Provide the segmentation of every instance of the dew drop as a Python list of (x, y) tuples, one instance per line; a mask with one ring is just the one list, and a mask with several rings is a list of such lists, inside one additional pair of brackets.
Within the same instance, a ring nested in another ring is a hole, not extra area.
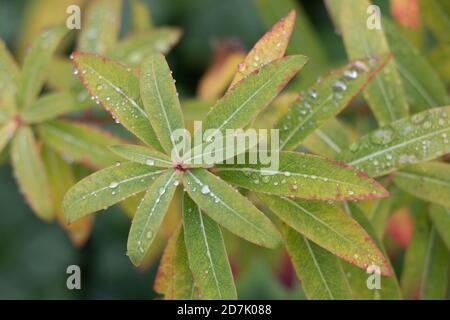
[(202, 190), (201, 188), (201, 193), (205, 195), (209, 193), (210, 193), (210, 189), (208, 185), (203, 185)]
[(154, 160), (150, 159), (147, 159), (145, 163), (147, 164), (145, 165), (153, 166), (154, 164)]
[(371, 141), (375, 144), (380, 144), (382, 145), (390, 143), (393, 140), (394, 136), (394, 132), (392, 129), (388, 128), (383, 128), (385, 129), (380, 129), (376, 131), (371, 134)]
[(153, 235), (153, 233), (150, 229), (146, 234), (146, 237), (149, 239), (151, 239)]
[(343, 91), (347, 90), (347, 86), (343, 81), (337, 80), (333, 85), (333, 90), (337, 92), (342, 91)]
[(109, 188), (113, 189), (117, 188), (119, 184), (116, 182), (114, 181), (110, 183)]

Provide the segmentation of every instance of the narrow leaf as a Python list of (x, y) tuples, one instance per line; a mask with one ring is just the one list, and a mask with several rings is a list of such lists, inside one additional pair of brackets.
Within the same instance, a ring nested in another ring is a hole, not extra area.
[(167, 170), (158, 177), (150, 186), (138, 207), (138, 209), (133, 219), (128, 238), (127, 250), (127, 254), (134, 265), (139, 265), (144, 257), (161, 225), (163, 219), (172, 199), (178, 184), (179, 172), (172, 170)]
[(447, 292), (449, 272), (449, 266), (450, 258), (449, 251), (436, 231), (435, 226), (431, 230), (427, 250), (423, 274), (420, 298), (426, 300), (446, 300), (447, 296)]
[(177, 130), (184, 129), (183, 117), (174, 82), (170, 69), (163, 55), (157, 53), (150, 56), (144, 60), (141, 66), (140, 84), (142, 99), (151, 124), (155, 131), (164, 150), (170, 155), (177, 150), (174, 133)]
[(70, 111), (74, 110), (79, 109), (79, 104), (77, 99), (71, 92), (67, 91), (61, 91), (63, 92), (51, 93), (47, 94), (41, 97), (37, 100), (28, 108), (23, 111), (21, 116), (25, 122), (30, 123), (37, 123), (42, 122), (53, 119)]
[(134, 163), (124, 163), (118, 166), (113, 166), (99, 171), (81, 180), (67, 192), (64, 198), (63, 206), (66, 219), (69, 223), (73, 222), (88, 214), (92, 213), (98, 210), (106, 208), (134, 194), (142, 191), (148, 188), (149, 184), (160, 174), (165, 171), (160, 169), (152, 168), (146, 165)]
[(64, 120), (53, 120), (39, 126), (39, 134), (46, 143), (52, 148), (61, 154), (69, 160), (78, 162), (94, 168), (100, 168), (114, 164), (118, 158), (108, 148), (109, 144), (120, 143), (124, 141), (115, 137), (109, 132), (99, 128), (80, 123)]
[(445, 44), (450, 42), (450, 36), (448, 32), (450, 28), (450, 6), (446, 4), (445, 0), (419, 0), (420, 10), (422, 18), (423, 17), (426, 24), (433, 34), (441, 43)]
[(153, 27), (151, 16), (151, 13), (147, 5), (140, 0), (133, 0), (130, 2), (131, 8), (131, 16), (132, 30), (136, 32), (146, 31), (147, 30), (151, 30)]
[(138, 66), (146, 56), (159, 52), (165, 54), (167, 54), (170, 50), (179, 40), (182, 33), (179, 28), (171, 27), (162, 27), (152, 31), (138, 34), (129, 37), (121, 41), (105, 54), (110, 58), (127, 64), (133, 66)]
[[(16, 92), (19, 81), (20, 71), (16, 63), (7, 48), (4, 42), (0, 38), (0, 97), (2, 96), (1, 92), (8, 91)], [(1, 106), (1, 100), (0, 103)]]
[(287, 250), (294, 266), (296, 273), (302, 284), (302, 288), (307, 298), (313, 300), (344, 300), (352, 298), (351, 291), (338, 259), (329, 252), (310, 241), (290, 227), (283, 223), (281, 228)]
[(316, 130), (305, 139), (302, 144), (309, 150), (314, 153), (323, 156), (333, 159), (350, 144), (355, 134), (346, 126), (335, 118), (334, 118), (325, 123), (325, 125), (321, 128)]
[(401, 189), (421, 199), (447, 207), (450, 207), (450, 164), (435, 162), (430, 162), (421, 164), (409, 166), (394, 174), (394, 183)]
[(392, 269), (382, 253), (372, 240), (365, 230), (354, 220), (336, 207), (322, 202), (314, 201), (296, 200), (285, 197), (281, 197), (258, 194), (258, 196), (270, 209), (274, 213), (287, 224), (303, 235), (307, 238), (341, 258), (361, 268), (365, 269), (371, 265), (378, 265), (383, 275), (392, 275)]
[[(371, 276), (376, 277), (376, 269), (363, 270), (343, 261), (342, 260), (342, 265), (355, 298), (365, 300), (397, 300), (402, 299), (402, 296), (399, 284), (395, 275), (389, 276), (385, 276), (381, 275), (380, 280), (380, 288), (370, 288), (368, 284), (376, 285), (376, 280), (371, 283), (369, 281)], [(345, 212), (348, 214), (363, 227), (370, 236), (377, 246), (383, 253), (385, 257), (389, 257), (388, 256), (382, 242), (377, 236), (373, 227), (363, 211), (354, 203), (344, 203)], [(388, 258), (385, 259), (392, 269)]]
[(445, 299), (447, 291), (449, 263), (449, 252), (436, 230), (435, 226), (431, 225), (427, 215), (422, 207), (416, 218), (414, 233), (405, 255), (401, 280), (402, 289), (406, 299)]
[[(348, 1), (339, 1), (340, 5), (338, 17), (346, 50), (350, 59), (360, 59), (377, 55), (390, 54), (390, 49), (383, 32), (383, 28), (368, 28), (370, 21), (367, 12), (370, 2), (366, 0), (350, 0)], [(384, 125), (408, 115), (408, 106), (400, 78), (395, 66), (395, 62), (391, 60), (365, 89), (364, 95), (380, 125)], [(335, 6), (329, 6), (331, 10)]]
[[(350, 167), (338, 162), (314, 155), (294, 152), (280, 152), (278, 159), (274, 160), (270, 167), (259, 164), (231, 164), (218, 166), (214, 172), (225, 180), (241, 187), (263, 193), (310, 199), (331, 200), (366, 199), (384, 197), (388, 195), (387, 191), (373, 179)], [(278, 168), (271, 169), (276, 164)]]
[(60, 225), (65, 229), (73, 243), (77, 246), (82, 246), (89, 237), (93, 221), (92, 216), (87, 216), (73, 223), (69, 224), (65, 221), (62, 206), (63, 197), (67, 190), (77, 182), (71, 165), (65, 161), (62, 157), (48, 147), (43, 147), (42, 156), (46, 170), (48, 174), (49, 184), (51, 192), (55, 214)]
[(157, 167), (168, 168), (173, 167), (173, 163), (169, 157), (163, 153), (150, 148), (136, 145), (128, 145), (122, 144), (120, 145), (114, 145), (109, 147), (114, 153), (123, 158), (131, 161)]
[(80, 36), (78, 44), (78, 50), (86, 52), (99, 53), (104, 53), (116, 44), (119, 34), (121, 22), (122, 8), (122, 0), (97, 0), (89, 3), (84, 20), (84, 24)]
[(374, 131), (360, 138), (338, 156), (338, 159), (365, 172), (372, 177), (380, 176), (392, 172), (409, 164), (431, 160), (450, 152), (450, 145), (449, 141), (450, 133), (450, 106), (439, 108), (434, 108), (394, 122), (388, 125)]
[(224, 243), (220, 227), (212, 220), (208, 216), (203, 214), (198, 206), (190, 198), (186, 192), (183, 201), (183, 221), (185, 241), (190, 265), (194, 278), (198, 287), (199, 294), (202, 299), (213, 299), (228, 300), (237, 298), (235, 286)]
[(370, 64), (367, 59), (354, 61), (339, 69), (333, 71), (326, 77), (309, 89), (308, 93), (302, 95), (291, 105), (288, 113), (279, 120), (275, 127), (280, 130), (280, 148), (292, 150), (300, 144), (306, 137), (344, 109), (363, 89), (370, 80), (388, 61), (389, 57), (385, 57)]
[(450, 250), (450, 208), (444, 208), (436, 205), (432, 205), (429, 212), (432, 222), (440, 236), (445, 243), (448, 249)]
[(271, 248), (276, 247), (280, 241), (280, 237), (278, 232), (268, 218), (261, 212), (249, 201), (226, 183), (207, 171), (202, 169), (193, 169), (186, 172), (183, 178), (184, 185), (191, 198), (197, 203), (202, 210), (218, 223), (237, 235), (247, 240), (256, 244)]
[(273, 99), (284, 87), (293, 76), (303, 67), (307, 60), (305, 56), (289, 56), (274, 61), (266, 65), (248, 76), (233, 87), (233, 90), (228, 91), (222, 99), (218, 101), (212, 109), (207, 115), (204, 122), (204, 130), (211, 129), (215, 131), (209, 136), (214, 136), (216, 132), (221, 132), (225, 133), (225, 129), (236, 129), (241, 128), (248, 124), (260, 111), (270, 103)]
[(0, 125), (0, 153), (4, 149), (9, 142), (13, 136), (17, 128), (17, 124), (15, 122), (11, 121), (10, 122)]
[(38, 147), (30, 127), (21, 127), (17, 131), (12, 143), (11, 155), (14, 172), (17, 182), (21, 191), (24, 195), (26, 200), (38, 217), (48, 221), (53, 218), (53, 209), (51, 200), (47, 174), (44, 165), (40, 156)]
[(314, 82), (322, 73), (326, 71), (328, 66), (327, 58), (327, 54), (322, 44), (319, 36), (302, 6), (296, 0), (280, 0), (276, 1), (268, 0), (256, 0), (255, 3), (263, 21), (267, 27), (271, 26), (277, 22), (281, 16), (286, 15), (286, 13), (293, 9), (296, 11), (297, 19), (292, 33), (292, 37), (287, 50), (288, 54), (295, 54), (302, 53), (311, 59), (305, 67), (301, 74), (297, 77), (298, 81), (294, 84), (297, 89), (305, 89)]
[(383, 26), (391, 49), (395, 59), (395, 64), (400, 75), (405, 91), (407, 101), (413, 110), (417, 112), (429, 108), (447, 105), (450, 101), (446, 88), (444, 84), (427, 60), (422, 56), (420, 52), (405, 39), (396, 25), (387, 20), (383, 20)]
[(258, 41), (247, 55), (243, 62), (238, 67), (238, 71), (235, 75), (230, 85), (231, 88), (242, 79), (266, 64), (283, 57), (289, 42), (289, 41), (295, 22), (296, 15), (295, 10), (291, 10), (288, 14), (275, 24), (270, 31), (269, 31), (261, 38)]
[(150, 125), (147, 114), (140, 98), (139, 79), (130, 69), (113, 61), (105, 59), (95, 55), (74, 53), (74, 61), (79, 75), (82, 82), (96, 101), (103, 104), (106, 109), (111, 112), (116, 122), (120, 122), (123, 126), (144, 142), (158, 150), (161, 149), (160, 145), (155, 133)]
[(66, 26), (58, 26), (43, 32), (34, 40), (29, 51), (24, 60), (21, 77), (18, 90), (18, 104), (20, 108), (25, 109), (29, 107), (39, 93), (44, 83), (48, 66), (49, 65), (54, 52), (67, 31)]

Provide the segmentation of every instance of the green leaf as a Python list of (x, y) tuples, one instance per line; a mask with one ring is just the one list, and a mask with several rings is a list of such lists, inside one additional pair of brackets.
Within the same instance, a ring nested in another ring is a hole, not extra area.
[(174, 259), (174, 286), (173, 295), (172, 299), (177, 300), (194, 300), (197, 296), (197, 292), (195, 284), (192, 273), (189, 267), (188, 258), (184, 238), (184, 234), (183, 229), (181, 229), (176, 245), (176, 251)]
[(377, 199), (373, 201), (372, 207), (368, 215), (371, 224), (378, 239), (382, 239), (383, 238), (386, 227), (387, 220), (391, 212), (392, 208), (392, 201), (393, 203), (392, 197), (381, 199)]
[(64, 198), (63, 206), (66, 219), (69, 223), (73, 222), (86, 215), (108, 207), (148, 188), (149, 184), (160, 174), (166, 170), (163, 170), (136, 163), (123, 163), (118, 166), (116, 165), (99, 171), (81, 180), (67, 192)]
[(140, 96), (139, 85), (139, 78), (128, 68), (118, 63), (95, 55), (75, 53), (74, 60), (78, 73), (82, 82), (96, 101), (103, 104), (106, 109), (111, 112), (116, 122), (120, 122), (123, 126), (144, 142), (158, 150), (162, 150), (155, 133), (150, 125), (147, 113), (144, 109)]
[(143, 60), (141, 67), (140, 84), (142, 99), (146, 112), (160, 142), (166, 153), (170, 155), (174, 152), (178, 153), (176, 146), (175, 138), (173, 135), (176, 130), (184, 129), (183, 116), (177, 94), (173, 78), (172, 78), (170, 69), (163, 55), (159, 53), (156, 53)]
[(325, 125), (321, 128), (316, 130), (303, 141), (303, 145), (309, 150), (314, 153), (320, 155), (333, 159), (352, 142), (354, 133), (347, 127), (335, 118), (334, 118), (325, 123)]
[(234, 86), (232, 90), (228, 91), (223, 98), (219, 100), (207, 115), (204, 121), (203, 130), (213, 129), (214, 133), (208, 136), (214, 136), (216, 132), (221, 132), (225, 133), (225, 129), (237, 129), (242, 128), (250, 122), (263, 108), (269, 104), (295, 74), (303, 67), (307, 60), (304, 56), (297, 55), (282, 58), (274, 61), (254, 72)]
[[(402, 299), (401, 291), (396, 276), (394, 275), (388, 277), (381, 275), (380, 281), (381, 287), (380, 289), (369, 289), (368, 284), (369, 276), (376, 276), (373, 271), (370, 273), (346, 262), (342, 261), (342, 265), (355, 298), (365, 300), (397, 300)], [(377, 236), (374, 229), (365, 214), (356, 204), (350, 203), (344, 203), (345, 212), (358, 222), (366, 231), (377, 246), (383, 253), (385, 257), (388, 257), (383, 245), (383, 244)], [(388, 264), (390, 265), (389, 259), (386, 259)]]
[(401, 285), (406, 299), (445, 299), (447, 291), (449, 263), (449, 252), (441, 238), (440, 238), (435, 226), (432, 226), (425, 211), (422, 207), (416, 218), (414, 231), (412, 239), (405, 254), (401, 279)]
[(445, 44), (450, 42), (450, 36), (448, 32), (450, 28), (450, 9), (448, 5), (445, 1), (439, 0), (419, 0), (420, 7), (419, 5), (421, 16), (423, 17), (426, 24), (433, 34), (441, 43)]
[(120, 144), (122, 145), (114, 145), (109, 147), (114, 153), (123, 158), (131, 161), (140, 163), (152, 166), (165, 168), (169, 168), (173, 167), (173, 163), (170, 158), (166, 155), (160, 152), (150, 148), (137, 145)]
[(431, 230), (427, 250), (421, 287), (421, 299), (428, 300), (446, 300), (447, 296), (447, 291), (449, 272), (449, 267), (450, 257), (449, 252), (436, 230), (434, 226)]
[(256, 244), (271, 248), (277, 247), (280, 242), (280, 238), (279, 234), (269, 219), (261, 212), (249, 201), (226, 183), (204, 169), (193, 169), (186, 172), (183, 178), (184, 185), (191, 198), (198, 204), (200, 208), (214, 220), (221, 225), (237, 235), (247, 240)]
[(295, 10), (291, 10), (288, 14), (279, 21), (262, 37), (257, 42), (247, 55), (242, 63), (238, 67), (238, 71), (235, 75), (230, 85), (231, 89), (235, 84), (261, 67), (275, 60), (283, 57), (287, 48), (295, 22), (296, 16)]
[(294, 8), (298, 17), (292, 33), (292, 37), (287, 50), (288, 54), (296, 54), (301, 53), (310, 58), (309, 63), (305, 67), (301, 74), (297, 78), (300, 80), (295, 84), (296, 88), (301, 89), (305, 88), (312, 84), (314, 80), (327, 70), (328, 65), (327, 58), (327, 54), (316, 31), (315, 31), (309, 18), (302, 7), (297, 1), (291, 0), (280, 0), (276, 1), (268, 0), (256, 0), (255, 4), (266, 26), (272, 26), (281, 17)]
[(450, 209), (441, 207), (436, 205), (432, 205), (429, 211), (430, 217), (436, 229), (450, 251), (450, 232), (448, 232), (450, 229)]
[(17, 124), (15, 122), (11, 121), (10, 122), (0, 125), (0, 153), (5, 148), (13, 136), (17, 128)]
[(43, 96), (33, 103), (26, 109), (22, 112), (21, 116), (23, 120), (28, 123), (36, 123), (43, 122), (48, 120), (53, 119), (70, 111), (74, 110), (79, 109), (79, 104), (75, 96), (71, 93), (67, 91), (61, 91), (63, 92), (50, 93)]
[[(343, 39), (348, 56), (352, 59), (359, 59), (379, 55), (390, 54), (390, 50), (382, 29), (370, 28), (367, 26), (369, 17), (367, 12), (370, 2), (366, 0), (350, 0), (346, 1), (339, 1), (340, 5), (337, 15), (338, 23), (342, 30)], [(408, 115), (408, 106), (400, 78), (395, 66), (395, 62), (391, 61), (374, 78), (364, 91), (364, 95), (376, 118), (380, 125), (384, 125)], [(329, 6), (329, 10), (333, 10), (334, 6)]]
[(62, 206), (64, 195), (76, 182), (76, 178), (71, 165), (64, 160), (61, 156), (48, 147), (44, 145), (42, 152), (42, 157), (48, 176), (54, 210), (59, 224), (65, 229), (73, 243), (77, 246), (82, 246), (89, 237), (92, 226), (92, 216), (87, 216), (73, 223), (69, 224), (65, 221)]
[(194, 300), (197, 296), (197, 292), (190, 268), (189, 267), (188, 258), (184, 241), (183, 228), (178, 228), (170, 238), (164, 251), (157, 273), (154, 284), (155, 291), (163, 293), (165, 300)]
[(115, 137), (110, 133), (99, 128), (80, 123), (64, 120), (54, 120), (41, 125), (38, 128), (39, 134), (46, 143), (52, 148), (61, 154), (69, 160), (78, 162), (94, 168), (100, 168), (114, 164), (118, 158), (107, 148), (111, 144), (117, 144), (124, 141)]
[(134, 35), (127, 38), (119, 43), (106, 53), (106, 56), (112, 59), (117, 60), (132, 66), (138, 66), (145, 57), (156, 52), (167, 54), (170, 50), (179, 40), (182, 33), (179, 28), (171, 27), (162, 27), (152, 31)]
[(421, 199), (434, 203), (439, 204), (445, 207), (450, 207), (450, 164), (435, 162), (430, 162), (417, 165), (409, 166), (394, 174), (394, 183), (401, 189)]
[(178, 171), (172, 170), (168, 170), (163, 173), (151, 184), (141, 202), (133, 219), (128, 238), (127, 250), (127, 254), (134, 265), (139, 265), (144, 257), (158, 231), (167, 210), (174, 195), (180, 175)]
[(308, 93), (300, 96), (290, 107), (289, 112), (277, 122), (275, 128), (280, 130), (280, 148), (292, 150), (300, 144), (305, 138), (332, 118), (345, 108), (355, 96), (359, 94), (372, 77), (384, 66), (389, 58), (385, 57), (371, 64), (367, 60), (356, 60), (339, 69), (333, 71), (326, 77), (309, 89)]
[[(20, 72), (19, 68), (11, 55), (8, 50), (4, 42), (0, 38), (0, 97), (2, 96), (2, 92), (9, 91), (16, 92), (17, 88), (20, 78)], [(0, 99), (0, 101), (0, 107), (2, 104)]]
[(48, 179), (44, 165), (40, 156), (38, 148), (32, 132), (29, 127), (21, 127), (17, 131), (12, 143), (11, 155), (14, 172), (17, 182), (21, 191), (25, 196), (26, 200), (38, 217), (49, 222), (53, 217), (53, 210), (48, 182)]
[(44, 83), (48, 66), (49, 66), (53, 53), (57, 48), (60, 42), (67, 32), (67, 28), (64, 26), (58, 26), (43, 32), (34, 40), (29, 51), (24, 60), (21, 77), (18, 90), (18, 104), (20, 108), (25, 109), (29, 107), (38, 95)]
[(237, 298), (235, 286), (224, 243), (220, 227), (212, 220), (208, 216), (203, 214), (200, 209), (190, 197), (185, 193), (183, 201), (183, 217), (184, 235), (190, 266), (195, 280), (198, 287), (199, 294), (202, 299), (213, 299), (228, 300)]
[(410, 44), (408, 40), (403, 37), (398, 27), (388, 20), (383, 20), (383, 26), (391, 49), (395, 59), (395, 64), (402, 80), (405, 91), (407, 101), (413, 110), (417, 112), (429, 108), (448, 105), (449, 101), (449, 97), (445, 86), (434, 69), (415, 47)]
[(450, 133), (450, 106), (439, 108), (434, 108), (394, 122), (370, 133), (360, 138), (338, 156), (338, 159), (365, 172), (372, 177), (380, 176), (392, 172), (409, 164), (431, 160), (450, 152), (450, 145), (449, 141)]
[(131, 8), (131, 15), (132, 31), (139, 32), (149, 30), (153, 28), (151, 13), (147, 5), (140, 0), (132, 0), (130, 4)]
[(414, 232), (411, 240), (405, 254), (403, 265), (403, 270), (401, 276), (401, 281), (400, 281), (403, 294), (405, 299), (413, 299), (420, 298), (421, 294), (420, 295), (425, 267), (425, 262), (427, 258), (427, 252), (429, 252), (429, 243), (431, 232), (431, 225), (426, 213), (422, 209), (416, 218)]
[(330, 253), (307, 239), (284, 223), (281, 228), (287, 250), (296, 272), (302, 284), (302, 288), (307, 298), (314, 300), (343, 300), (352, 298), (351, 291), (338, 259)]
[(96, 53), (104, 53), (116, 44), (119, 34), (121, 22), (122, 8), (122, 0), (98, 0), (96, 1), (90, 2), (84, 17), (84, 25), (83, 25), (78, 44), (78, 50), (80, 51)]
[(225, 180), (241, 187), (259, 192), (270, 194), (297, 197), (308, 199), (333, 200), (366, 199), (384, 197), (388, 195), (387, 191), (373, 179), (352, 168), (341, 163), (314, 155), (294, 152), (279, 152), (278, 168), (272, 169), (266, 165), (256, 164), (231, 164), (218, 166), (214, 172)]
[(365, 230), (355, 221), (341, 210), (332, 205), (317, 201), (296, 200), (285, 197), (272, 196), (261, 194), (257, 195), (269, 208), (274, 213), (287, 224), (303, 235), (307, 238), (341, 258), (361, 268), (365, 269), (369, 266), (374, 264), (380, 267), (382, 274), (387, 275), (392, 275), (392, 270), (382, 253), (372, 240)]

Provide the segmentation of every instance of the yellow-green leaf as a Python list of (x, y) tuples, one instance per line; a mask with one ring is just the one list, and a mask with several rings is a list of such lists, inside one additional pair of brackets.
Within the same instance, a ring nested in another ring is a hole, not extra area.
[(266, 165), (259, 164), (230, 164), (217, 166), (213, 171), (225, 180), (241, 187), (263, 193), (309, 199), (332, 200), (367, 199), (384, 197), (388, 195), (387, 191), (373, 179), (352, 168), (341, 163), (314, 155), (301, 153), (284, 151), (279, 153), (278, 159), (273, 159), (272, 166), (277, 165), (274, 169)]
[(183, 115), (181, 109), (174, 81), (171, 75), (170, 69), (163, 55), (159, 53), (155, 53), (144, 59), (141, 65), (140, 82), (141, 95), (145, 110), (152, 125), (166, 154), (174, 156), (178, 155), (175, 138), (174, 134), (176, 130), (184, 129)]
[(268, 64), (249, 75), (243, 80), (238, 83), (219, 100), (207, 115), (203, 123), (203, 130), (213, 129), (215, 131), (209, 136), (214, 136), (216, 132), (221, 132), (225, 133), (225, 129), (237, 129), (242, 128), (250, 122), (263, 108), (267, 106), (284, 87), (293, 76), (303, 67), (307, 60), (306, 57), (297, 55), (281, 58)]
[(258, 40), (258, 41), (247, 55), (243, 62), (238, 67), (238, 71), (235, 75), (230, 85), (231, 88), (242, 79), (263, 66), (271, 62), (284, 56), (295, 22), (296, 15), (295, 10), (291, 10), (288, 15), (284, 17), (273, 26), (271, 30)]
[(162, 27), (152, 31), (138, 34), (129, 37), (121, 41), (105, 54), (106, 56), (112, 59), (117, 60), (130, 65), (135, 66), (139, 65), (146, 56), (159, 52), (165, 54), (167, 54), (170, 50), (179, 40), (182, 33), (179, 28), (171, 27)]
[(173, 170), (168, 170), (157, 177), (151, 184), (139, 205), (136, 213), (133, 219), (128, 238), (127, 251), (128, 256), (134, 265), (139, 265), (142, 261), (154, 238), (157, 233), (175, 192), (180, 176), (180, 172)]
[(183, 182), (186, 189), (192, 199), (197, 203), (200, 208), (214, 220), (221, 225), (237, 235), (247, 240), (256, 244), (271, 248), (277, 247), (280, 242), (280, 235), (268, 218), (261, 212), (247, 199), (226, 183), (206, 170), (202, 169), (193, 169), (186, 172), (183, 177)]
[(279, 120), (275, 127), (280, 130), (280, 148), (285, 149), (293, 149), (299, 145), (305, 138), (315, 130), (319, 128), (327, 121), (344, 109), (363, 89), (372, 77), (379, 72), (390, 58), (385, 56), (383, 58), (373, 59), (356, 60), (339, 69), (333, 71), (327, 76), (311, 87), (307, 93), (300, 96), (290, 107), (288, 113)]
[[(345, 1), (339, 1), (340, 6), (336, 13), (342, 33), (345, 46), (348, 56), (352, 59), (360, 59), (377, 55), (390, 54), (390, 49), (382, 29), (373, 26), (369, 28), (368, 24), (373, 23), (375, 12), (370, 17), (367, 13), (370, 2), (366, 0), (349, 0)], [(364, 95), (380, 125), (384, 125), (408, 115), (408, 106), (400, 77), (396, 69), (394, 61), (390, 61), (374, 78), (364, 91)], [(332, 11), (336, 7), (332, 5), (328, 8)]]
[(402, 81), (408, 103), (414, 111), (421, 111), (430, 108), (449, 104), (449, 97), (446, 87), (442, 81), (426, 59), (422, 56), (420, 52), (403, 37), (397, 26), (388, 20), (383, 20), (383, 26), (391, 49), (395, 59), (395, 64)]
[[(7, 48), (4, 42), (0, 38), (0, 97), (2, 96), (2, 92), (9, 91), (16, 92), (20, 77), (20, 71), (16, 63)], [(2, 104), (1, 99), (0, 101), (0, 107)]]
[(19, 187), (28, 203), (33, 210), (40, 218), (48, 221), (53, 219), (53, 208), (50, 196), (50, 191), (47, 174), (39, 152), (39, 150), (30, 127), (21, 127), (16, 133), (12, 143), (11, 153), (14, 172)]
[(340, 264), (338, 259), (326, 250), (320, 247), (307, 239), (296, 231), (284, 223), (281, 228), (282, 233), (288, 253), (290, 257), (297, 275), (301, 282), (303, 291), (308, 299), (315, 300), (346, 300), (352, 298), (351, 290), (343, 272), (342, 266)]
[(0, 153), (4, 149), (9, 142), (13, 136), (17, 128), (17, 124), (13, 121), (10, 121), (10, 122), (0, 125)]
[(428, 162), (426, 163), (409, 166), (394, 174), (394, 183), (401, 189), (417, 197), (433, 203), (441, 205), (448, 208), (450, 207), (450, 164), (438, 162)]
[(201, 212), (201, 210), (185, 192), (183, 203), (183, 218), (184, 234), (188, 257), (193, 276), (198, 287), (199, 296), (203, 299), (213, 299), (228, 300), (237, 298), (235, 286), (224, 243), (220, 227), (210, 218)]
[(157, 167), (168, 168), (173, 167), (174, 165), (170, 158), (165, 154), (155, 150), (148, 147), (141, 146), (137, 145), (128, 145), (122, 144), (120, 145), (113, 145), (109, 147), (114, 153), (123, 158), (131, 161)]
[(272, 196), (261, 194), (257, 195), (270, 209), (274, 213), (287, 224), (303, 235), (307, 238), (341, 258), (360, 268), (366, 269), (369, 265), (378, 265), (383, 275), (392, 275), (392, 269), (383, 254), (363, 228), (349, 216), (338, 208), (323, 202), (315, 201), (296, 200), (285, 197)]
[(446, 208), (436, 205), (432, 205), (429, 211), (430, 217), (436, 229), (450, 251), (450, 209), (450, 208)]
[(150, 167), (146, 165), (134, 163), (125, 163), (113, 166), (99, 171), (81, 180), (66, 193), (63, 204), (64, 212), (66, 219), (69, 223), (77, 220), (86, 215), (101, 209), (104, 209), (131, 196), (148, 188), (149, 184), (160, 174), (164, 172), (165, 170)]
[(376, 130), (360, 138), (352, 144), (338, 156), (338, 159), (365, 172), (371, 176), (376, 177), (392, 172), (407, 165), (431, 160), (450, 152), (450, 107), (434, 108), (414, 115), (410, 117), (398, 120)]
[(84, 16), (84, 23), (82, 27), (77, 49), (84, 52), (99, 53), (104, 53), (116, 44), (119, 34), (121, 22), (122, 8), (122, 0), (97, 0), (90, 2), (88, 7)]
[(41, 97), (33, 103), (29, 107), (22, 112), (21, 116), (23, 120), (28, 123), (37, 123), (42, 122), (53, 119), (70, 111), (74, 110), (79, 109), (79, 104), (76, 97), (72, 93), (68, 91), (60, 91), (62, 92), (50, 93), (45, 95)]
[(99, 128), (81, 123), (64, 120), (54, 120), (41, 125), (38, 128), (39, 134), (48, 145), (69, 160), (78, 162), (94, 168), (100, 168), (114, 164), (119, 158), (111, 152), (107, 147), (111, 144), (117, 144), (124, 141), (115, 137), (109, 132)]
[(49, 65), (53, 54), (60, 42), (67, 32), (67, 28), (64, 26), (59, 26), (47, 30), (39, 34), (39, 35), (33, 42), (29, 51), (24, 60), (22, 68), (22, 72), (18, 89), (18, 102), (19, 108), (24, 109), (29, 107), (38, 95), (44, 83), (48, 66)]
[(153, 147), (158, 150), (161, 150), (159, 142), (149, 122), (148, 116), (144, 108), (140, 97), (139, 78), (128, 68), (116, 62), (94, 55), (88, 54), (76, 53), (74, 56), (74, 61), (81, 80), (92, 96), (95, 101), (103, 104), (106, 109), (111, 112), (116, 122), (121, 124), (145, 143)]

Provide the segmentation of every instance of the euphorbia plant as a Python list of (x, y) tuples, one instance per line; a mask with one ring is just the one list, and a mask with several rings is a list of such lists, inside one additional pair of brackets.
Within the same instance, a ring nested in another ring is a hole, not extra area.
[[(144, 59), (138, 72), (98, 55), (74, 53), (74, 62), (81, 80), (94, 98), (102, 103), (122, 125), (137, 136), (146, 145), (113, 145), (110, 149), (129, 161), (100, 171), (84, 179), (69, 190), (64, 199), (64, 209), (67, 220), (71, 222), (116, 203), (138, 192), (146, 191), (132, 222), (128, 240), (128, 256), (135, 265), (140, 263), (160, 226), (177, 186), (183, 185), (183, 230), (176, 233), (165, 252), (156, 286), (170, 298), (236, 298), (236, 293), (219, 227), (226, 228), (237, 235), (258, 245), (273, 248), (281, 244), (281, 237), (269, 219), (246, 198), (224, 180), (253, 191), (288, 225), (305, 236), (306, 249), (313, 250), (311, 240), (359, 268), (378, 265), (383, 275), (392, 275), (392, 270), (384, 255), (361, 226), (337, 207), (322, 201), (368, 199), (384, 197), (388, 194), (383, 187), (365, 174), (346, 165), (317, 156), (291, 151), (281, 151), (279, 155), (279, 169), (268, 173), (261, 170), (262, 164), (229, 165), (224, 163), (225, 157), (218, 158), (214, 165), (203, 163), (192, 165), (189, 156), (173, 157), (173, 150), (178, 150), (173, 135), (174, 131), (183, 128), (183, 119), (174, 82), (169, 67), (161, 54), (153, 54)], [(204, 118), (204, 127), (226, 135), (226, 130), (244, 128), (283, 88), (308, 60), (302, 56), (283, 56), (295, 17), (292, 12), (260, 40), (239, 68), (238, 78)], [(297, 107), (280, 122), (282, 148), (295, 147), (303, 137), (342, 110), (389, 60), (389, 55), (354, 61), (325, 77), (302, 96)], [(169, 268), (176, 268), (176, 278), (167, 275)], [(345, 285), (341, 290), (343, 297), (350, 297)], [(206, 138), (202, 145), (206, 146), (211, 142)]]

